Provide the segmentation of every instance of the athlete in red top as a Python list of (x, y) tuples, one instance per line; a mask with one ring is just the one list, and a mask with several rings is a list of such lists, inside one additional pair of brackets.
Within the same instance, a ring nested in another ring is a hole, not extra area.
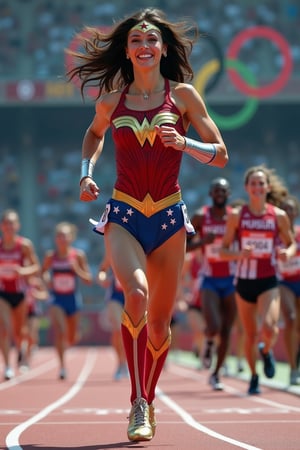
[[(32, 243), (29, 239), (19, 235), (20, 225), (19, 217), (16, 211), (10, 209), (3, 212), (0, 224), (2, 236), (0, 240), (0, 337), (1, 343), (0, 347), (2, 351), (4, 360), (5, 368), (4, 378), (9, 379), (13, 377), (14, 373), (9, 361), (9, 352), (11, 344), (11, 333), (13, 336), (17, 351), (21, 356), (21, 344), (27, 333), (26, 327), (27, 309), (27, 305), (25, 300), (26, 284), (26, 277), (37, 273), (39, 269), (39, 262)], [(21, 357), (19, 363), (22, 364)]]
[(231, 212), (231, 208), (227, 203), (231, 192), (228, 180), (219, 176), (211, 181), (209, 192), (212, 200), (212, 205), (205, 205), (194, 213), (191, 221), (198, 234), (198, 238), (189, 238), (187, 246), (188, 250), (201, 247), (203, 252), (203, 258), (201, 266), (201, 282), (199, 286), (202, 302), (202, 308), (205, 321), (205, 328), (206, 344), (203, 355), (203, 363), (206, 369), (211, 367), (213, 354), (213, 347), (217, 344), (217, 359), (216, 364), (209, 377), (209, 382), (214, 390), (223, 390), (223, 386), (220, 380), (219, 372), (224, 363), (230, 342), (231, 331), (236, 315), (235, 290), (234, 284), (235, 262), (222, 259), (219, 252), (222, 244), (222, 239), (224, 234), (227, 215)]
[(284, 338), (288, 361), (290, 366), (290, 378), (289, 380), (291, 385), (300, 385), (299, 362), (300, 356), (300, 226), (294, 223), (300, 211), (299, 200), (293, 196), (288, 196), (281, 205), (286, 212), (290, 219), (292, 231), (294, 235), (297, 245), (297, 251), (295, 255), (286, 262), (278, 261), (279, 278), (280, 282), (281, 308), (284, 320)]
[[(296, 250), (296, 244), (290, 228), (288, 216), (283, 210), (274, 205), (279, 204), (287, 191), (273, 170), (268, 169), (264, 166), (256, 166), (249, 168), (245, 175), (245, 188), (249, 197), (249, 203), (233, 210), (228, 217), (221, 255), (229, 259), (236, 259), (238, 262), (236, 288), (236, 295), (238, 311), (245, 333), (245, 354), (252, 374), (248, 391), (249, 394), (260, 394), (258, 376), (256, 371), (257, 335), (259, 339), (259, 347), (264, 363), (264, 372), (267, 377), (272, 378), (275, 373), (275, 364), (272, 349), (278, 334), (278, 324), (280, 312), (280, 297), (275, 266), (275, 246), (279, 236), (284, 246), (278, 253), (279, 260), (286, 261), (293, 256)], [(229, 248), (238, 235), (239, 245), (238, 250)], [(259, 315), (260, 331), (257, 331), (257, 315)]]
[(76, 226), (68, 222), (61, 222), (56, 225), (55, 232), (55, 248), (47, 251), (43, 260), (42, 271), (44, 279), (47, 284), (50, 294), (50, 314), (54, 332), (54, 343), (60, 365), (59, 376), (62, 380), (66, 378), (66, 369), (65, 352), (68, 347), (78, 342), (80, 334), (79, 327), (80, 311), (82, 307), (82, 298), (78, 283), (80, 279), (87, 284), (92, 284), (92, 274), (89, 267), (86, 255), (84, 251), (73, 246), (77, 231)]
[[(170, 344), (170, 324), (185, 253), (186, 231), (193, 231), (187, 217), (178, 182), (178, 174), (183, 153), (187, 153), (202, 163), (222, 167), (227, 163), (228, 157), (225, 145), (218, 129), (208, 114), (202, 98), (193, 86), (185, 81), (191, 80), (193, 73), (188, 58), (193, 43), (186, 31), (191, 30), (190, 26), (183, 22), (171, 24), (160, 10), (149, 8), (138, 12), (114, 25), (109, 33), (105, 34), (96, 29), (85, 47), (87, 54), (79, 54), (80, 64), (68, 72), (71, 78), (77, 76), (82, 79), (82, 90), (90, 80), (99, 82), (99, 93), (95, 116), (85, 135), (83, 143), (80, 197), (83, 201), (96, 200), (100, 189), (92, 178), (94, 165), (102, 152), (105, 135), (110, 126), (115, 147), (117, 178), (113, 194), (99, 223), (95, 229), (104, 234), (106, 250), (114, 272), (121, 283), (125, 296), (122, 331), (131, 382), (131, 409), (127, 434), (131, 441), (151, 440), (155, 430), (153, 401), (156, 387)], [(191, 124), (203, 142), (184, 136)]]

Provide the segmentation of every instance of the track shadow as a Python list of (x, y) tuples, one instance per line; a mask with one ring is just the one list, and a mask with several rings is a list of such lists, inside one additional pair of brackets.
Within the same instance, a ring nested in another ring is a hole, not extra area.
[[(112, 449), (110, 450), (117, 449), (124, 449), (128, 448), (129, 449), (134, 447), (134, 449), (143, 449), (147, 448), (147, 442), (142, 443), (140, 442), (130, 442), (127, 441), (123, 442), (118, 442), (107, 444), (98, 444), (87, 446), (86, 445), (82, 446), (71, 447), (67, 446), (63, 447), (64, 446), (54, 446), (32, 445), (22, 445), (22, 450), (95, 450)], [(20, 450), (20, 445), (15, 447), (10, 447), (10, 450)], [(3, 450), (7, 450), (7, 448), (3, 448)]]

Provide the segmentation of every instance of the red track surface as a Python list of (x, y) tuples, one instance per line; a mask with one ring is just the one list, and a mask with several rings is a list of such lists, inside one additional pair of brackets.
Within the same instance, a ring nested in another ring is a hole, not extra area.
[(239, 448), (251, 450), (300, 450), (300, 403), (297, 395), (263, 386), (261, 396), (246, 396), (247, 383), (234, 378), (224, 378), (225, 388), (224, 392), (213, 392), (207, 382), (208, 372), (182, 367), (169, 361), (161, 377), (155, 405), (158, 424), (156, 434), (152, 441), (135, 443), (129, 442), (126, 435), (129, 406), (129, 383), (127, 379), (116, 382), (112, 380), (115, 364), (114, 355), (110, 348), (95, 348), (79, 347), (69, 351), (67, 358), (68, 372), (68, 380), (62, 381), (57, 380), (58, 370), (54, 350), (50, 348), (40, 349), (34, 356), (32, 367), (26, 374), (16, 376), (13, 380), (0, 383), (0, 448), (14, 450), (54, 450), (69, 449), (84, 450), (140, 448), (171, 450), (226, 450)]

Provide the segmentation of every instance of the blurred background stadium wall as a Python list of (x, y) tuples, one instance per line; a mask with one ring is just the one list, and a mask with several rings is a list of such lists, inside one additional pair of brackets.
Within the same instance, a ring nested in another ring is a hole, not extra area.
[[(75, 84), (67, 83), (64, 74), (67, 61), (64, 49), (77, 48), (76, 33), (80, 32), (84, 25), (108, 26), (123, 16), (149, 4), (145, 1), (132, 1), (129, 8), (122, 0), (108, 2), (91, 0), (0, 0), (0, 186), (1, 210), (11, 206), (19, 211), (22, 221), (22, 232), (34, 241), (40, 257), (52, 246), (54, 225), (59, 221), (67, 220), (76, 224), (79, 230), (76, 245), (88, 252), (89, 260), (95, 274), (103, 254), (103, 241), (90, 230), (89, 217), (98, 218), (112, 189), (113, 170), (110, 138), (94, 175), (102, 191), (99, 201), (87, 204), (78, 201), (78, 186), (82, 136), (94, 113), (94, 104), (91, 95), (84, 104)], [(209, 110), (222, 132), (230, 154), (230, 163), (223, 169), (201, 167), (188, 157), (184, 158), (181, 182), (186, 203), (191, 215), (194, 208), (208, 201), (207, 190), (210, 179), (221, 174), (230, 180), (232, 187), (232, 199), (244, 197), (243, 174), (248, 165), (263, 163), (275, 168), (286, 181), (292, 193), (300, 198), (300, 137), (299, 128), (300, 106), (300, 4), (298, 0), (239, 0), (153, 0), (151, 6), (161, 7), (171, 19), (193, 18), (198, 24), (202, 35), (195, 46), (192, 58), (195, 75), (193, 83), (206, 100)], [(99, 286), (85, 289), (85, 311), (100, 311), (103, 306), (103, 293)]]

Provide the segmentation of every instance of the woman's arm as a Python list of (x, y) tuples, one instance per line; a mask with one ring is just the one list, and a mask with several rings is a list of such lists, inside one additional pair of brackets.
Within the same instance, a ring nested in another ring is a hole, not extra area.
[(117, 98), (120, 94), (118, 93), (112, 93), (110, 94), (106, 94), (100, 98), (96, 105), (96, 112), (92, 122), (86, 131), (82, 143), (82, 158), (80, 184), (80, 200), (85, 201), (90, 201), (95, 200), (99, 197), (100, 190), (99, 188), (93, 179), (93, 172), (97, 161), (102, 153), (105, 139), (105, 134), (110, 124), (110, 116), (116, 104)]
[(278, 254), (278, 258), (284, 262), (296, 254), (297, 248), (297, 244), (293, 235), (291, 226), (289, 218), (285, 211), (279, 208), (276, 208), (276, 214), (279, 231), (279, 235), (281, 240), (286, 247), (279, 249)]
[(215, 123), (208, 114), (204, 101), (196, 89), (192, 85), (185, 83), (180, 83), (171, 91), (176, 105), (183, 116), (186, 130), (191, 124), (199, 136), (199, 140), (190, 139), (180, 135), (174, 128), (165, 126), (160, 127), (156, 127), (157, 132), (165, 146), (171, 146), (177, 150), (185, 152), (204, 164), (223, 168), (228, 163), (228, 155), (226, 147), (220, 132)]

